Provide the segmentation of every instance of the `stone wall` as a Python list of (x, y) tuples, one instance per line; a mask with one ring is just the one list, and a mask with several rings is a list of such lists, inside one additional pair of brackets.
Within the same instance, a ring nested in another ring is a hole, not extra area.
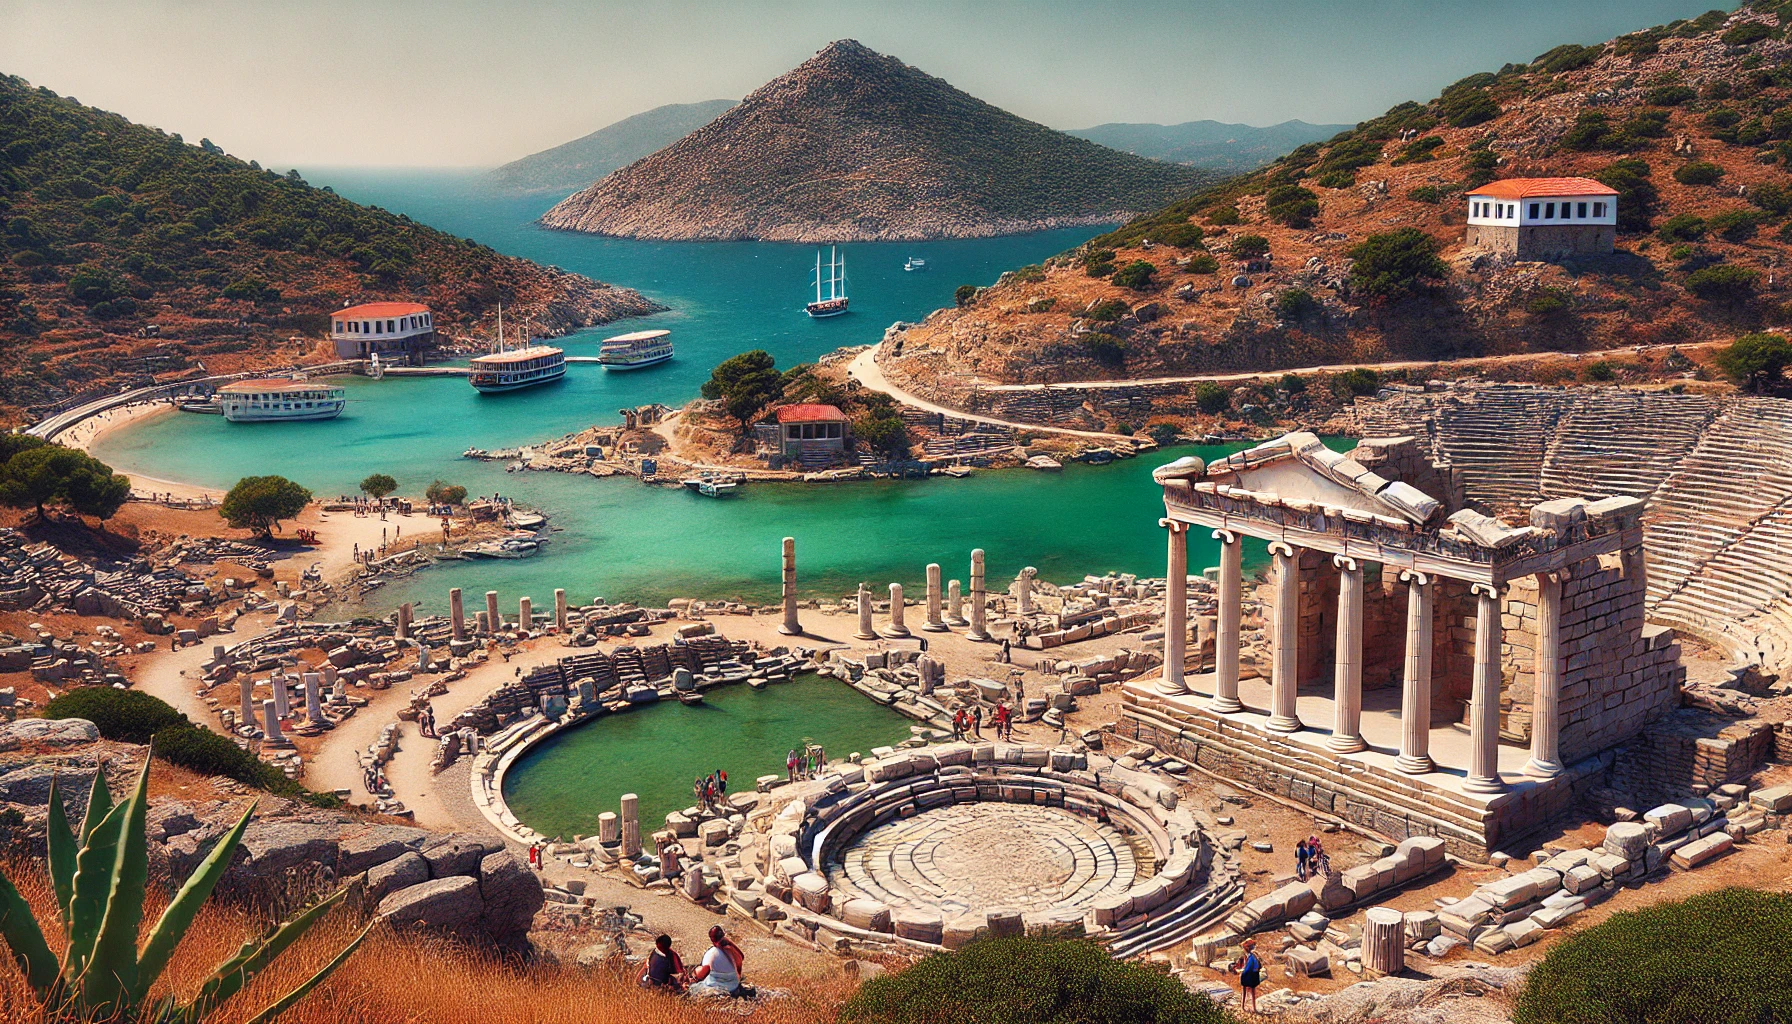
[(1781, 759), (1775, 751), (1779, 734), (1773, 724), (1756, 719), (1736, 721), (1708, 712), (1684, 708), (1649, 725), (1637, 738), (1616, 750), (1613, 781), (1629, 792), (1659, 801), (1691, 791), (1695, 785), (1714, 789), (1725, 784), (1744, 781), (1770, 759)]

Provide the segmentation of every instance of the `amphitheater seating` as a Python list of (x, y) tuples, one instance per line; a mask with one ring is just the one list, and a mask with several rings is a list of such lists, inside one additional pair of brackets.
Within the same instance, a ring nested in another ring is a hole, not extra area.
[(1528, 505), (1538, 501), (1544, 459), (1556, 422), (1573, 405), (1573, 396), (1560, 390), (1512, 386), (1494, 386), (1469, 392), (1470, 400), (1442, 409), (1435, 443), (1460, 471), (1467, 495), (1492, 505)]
[(1621, 494), (1649, 498), (1697, 443), (1718, 412), (1717, 402), (1702, 396), (1598, 388), (1581, 395), (1572, 410), (1559, 419), (1541, 470), (1540, 492), (1544, 498)]

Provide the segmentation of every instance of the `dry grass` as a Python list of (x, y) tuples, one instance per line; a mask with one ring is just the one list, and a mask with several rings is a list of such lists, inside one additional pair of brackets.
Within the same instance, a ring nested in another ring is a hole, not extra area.
[[(633, 1024), (672, 1024), (715, 1020), (719, 1010), (638, 989), (629, 974), (505, 958), (440, 939), (394, 934), (380, 927), (338, 973), (279, 1020), (284, 1024), (564, 1024), (623, 1021)], [(268, 926), (270, 918), (253, 910), (212, 901), (201, 914), (178, 951), (156, 993), (188, 998), (215, 966)], [(308, 977), (358, 932), (364, 922), (352, 911), (337, 910), (213, 1018), (218, 1024), (238, 1024)], [(853, 987), (851, 980), (751, 978), (756, 985), (790, 988), (795, 998), (768, 1002), (754, 1011), (752, 1019), (769, 1024), (828, 1024)], [(41, 1011), (9, 956), (0, 967), (0, 1023), (38, 1021)], [(13, 862), (4, 869), (46, 923), (57, 920), (47, 877), (38, 864)], [(153, 921), (166, 899), (158, 893), (145, 910), (146, 921)], [(49, 936), (53, 950), (63, 948), (59, 929)]]

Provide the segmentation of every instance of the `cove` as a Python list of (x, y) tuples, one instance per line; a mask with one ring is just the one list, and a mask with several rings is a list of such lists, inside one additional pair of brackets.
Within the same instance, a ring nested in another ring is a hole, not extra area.
[(908, 738), (910, 720), (833, 679), (807, 674), (758, 692), (745, 685), (723, 685), (706, 691), (704, 704), (689, 707), (670, 701), (599, 717), (551, 738), (518, 759), (505, 777), (504, 799), (519, 819), (543, 834), (571, 839), (576, 834), (596, 834), (598, 813), (617, 810), (620, 796), (627, 791), (639, 795), (643, 838), (662, 825), (665, 814), (693, 805), (692, 780), (720, 768), (728, 772), (730, 792), (750, 791), (759, 775), (783, 772), (787, 752), (808, 742), (821, 744), (830, 760)]

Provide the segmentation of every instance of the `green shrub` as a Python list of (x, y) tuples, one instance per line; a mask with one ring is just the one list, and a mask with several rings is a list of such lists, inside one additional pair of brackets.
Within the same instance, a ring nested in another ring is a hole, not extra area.
[(1086, 274), (1092, 277), (1106, 277), (1114, 273), (1116, 253), (1113, 249), (1099, 248), (1091, 248), (1084, 253), (1082, 260)]
[(1683, 184), (1694, 186), (1715, 184), (1725, 173), (1721, 166), (1707, 161), (1692, 161), (1681, 166), (1672, 173), (1675, 180)]
[(1332, 189), (1343, 189), (1348, 188), (1355, 184), (1355, 171), (1350, 169), (1337, 169), (1326, 173), (1315, 179), (1315, 184), (1321, 187)]
[(1323, 310), (1323, 305), (1307, 291), (1297, 288), (1290, 288), (1280, 292), (1276, 299), (1274, 309), (1281, 320), (1297, 321), (1305, 320)]
[(1593, 175), (1595, 179), (1617, 190), (1617, 227), (1619, 232), (1629, 234), (1647, 231), (1658, 199), (1658, 192), (1650, 181), (1651, 167), (1645, 160), (1630, 158), (1618, 161)]
[(1145, 966), (1114, 959), (1095, 943), (1017, 937), (981, 939), (955, 952), (936, 953), (895, 974), (887, 974), (868, 981), (840, 1008), (839, 1024), (1224, 1024), (1230, 1018), (1204, 996), (1189, 992), (1174, 976)]
[(1516, 1024), (1701, 1024), (1708, 1022), (1780, 1021), (1792, 1019), (1792, 894), (1732, 888), (1622, 913), (1554, 945), (1530, 973), (1513, 1014)]
[(1560, 288), (1546, 287), (1537, 290), (1526, 304), (1526, 311), (1531, 315), (1542, 318), (1558, 316), (1568, 312), (1572, 307), (1572, 293)]
[(1495, 119), (1501, 112), (1500, 106), (1484, 88), (1453, 89), (1445, 93), (1440, 102), (1440, 110), (1444, 118), (1454, 127), (1469, 127)]
[(1710, 301), (1734, 302), (1744, 300), (1752, 295), (1759, 276), (1758, 272), (1751, 269), (1725, 264), (1721, 264), (1694, 271), (1686, 277), (1686, 288), (1700, 298)]
[(1747, 197), (1753, 205), (1773, 215), (1783, 215), (1792, 211), (1792, 190), (1774, 183), (1764, 183), (1750, 187)]
[(92, 721), (105, 739), (138, 744), (148, 743), (157, 732), (171, 726), (192, 727), (187, 717), (169, 704), (147, 693), (104, 686), (88, 686), (74, 689), (50, 701), (44, 712), (44, 718), (57, 719), (81, 718)]
[(1448, 277), (1449, 268), (1438, 256), (1439, 246), (1435, 239), (1419, 229), (1409, 227), (1370, 236), (1346, 252), (1354, 262), (1350, 276), (1352, 288), (1377, 300), (1392, 301), (1414, 294), (1433, 281), (1440, 281)]
[(1270, 243), (1264, 236), (1253, 234), (1243, 234), (1234, 238), (1228, 248), (1228, 252), (1235, 258), (1248, 259), (1260, 257), (1267, 254), (1270, 250)]
[(1282, 185), (1270, 189), (1265, 198), (1265, 212), (1272, 220), (1293, 228), (1304, 228), (1310, 226), (1313, 217), (1318, 215), (1320, 208), (1316, 194), (1305, 188), (1294, 185)]
[(1228, 226), (1240, 223), (1240, 213), (1236, 205), (1227, 204), (1214, 208), (1207, 213), (1206, 218), (1210, 225), (1219, 226)]
[(1179, 248), (1188, 248), (1198, 246), (1203, 242), (1205, 231), (1199, 226), (1185, 221), (1164, 227), (1158, 231), (1153, 240), (1168, 245)]
[(1575, 151), (1591, 151), (1606, 148), (1610, 141), (1611, 129), (1608, 115), (1601, 111), (1582, 111), (1560, 142), (1562, 148)]
[(1157, 268), (1151, 262), (1138, 260), (1130, 263), (1114, 272), (1111, 279), (1115, 285), (1137, 291), (1149, 290), (1155, 283), (1154, 278)]
[(1332, 389), (1338, 396), (1345, 399), (1373, 395), (1380, 389), (1380, 375), (1370, 368), (1355, 368), (1335, 375), (1330, 381)]
[(1410, 200), (1436, 205), (1456, 191), (1455, 186), (1423, 185), (1409, 190), (1407, 196)]
[(1735, 127), (1741, 120), (1741, 114), (1733, 108), (1720, 106), (1708, 112), (1703, 119), (1703, 124), (1708, 128), (1721, 130)]
[(1225, 388), (1210, 382), (1200, 382), (1194, 389), (1193, 396), (1200, 411), (1210, 415), (1216, 415), (1225, 411), (1230, 407), (1231, 395)]
[(1103, 333), (1092, 333), (1084, 337), (1081, 344), (1085, 355), (1097, 363), (1109, 369), (1117, 370), (1124, 368), (1126, 353), (1124, 346), (1118, 339)]
[(1664, 242), (1693, 241), (1702, 236), (1706, 228), (1705, 221), (1696, 215), (1689, 213), (1682, 213), (1674, 216), (1663, 222), (1657, 229), (1657, 234)]
[(261, 297), (267, 289), (267, 283), (258, 278), (249, 277), (237, 280), (226, 286), (222, 291), (222, 296), (229, 299), (253, 301)]
[(156, 756), (166, 762), (204, 775), (225, 777), (272, 792), (294, 792), (299, 788), (278, 769), (240, 747), (229, 737), (186, 723), (181, 723), (163, 728), (153, 734)]
[(1792, 364), (1792, 344), (1782, 335), (1767, 333), (1753, 333), (1741, 337), (1715, 355), (1715, 360), (1720, 370), (1735, 383), (1752, 391), (1759, 391), (1780, 381), (1786, 367)]
[(1294, 373), (1286, 373), (1278, 383), (1278, 390), (1287, 394), (1292, 395), (1304, 393), (1308, 388), (1305, 379)]
[(1046, 280), (1046, 274), (1043, 267), (1038, 264), (1029, 264), (1018, 268), (1011, 273), (1014, 281), (1025, 283), (1040, 283)]
[(250, 529), (259, 536), (270, 536), (283, 520), (293, 519), (301, 513), (312, 497), (309, 490), (283, 477), (271, 475), (246, 477), (239, 480), (227, 494), (219, 509), (220, 514), (231, 526)]
[(1418, 162), (1427, 162), (1435, 159), (1435, 151), (1444, 145), (1444, 139), (1440, 136), (1426, 136), (1409, 142), (1394, 159), (1389, 162), (1393, 166), (1400, 166)]
[(1216, 272), (1219, 268), (1218, 260), (1212, 255), (1205, 253), (1201, 253), (1189, 258), (1186, 268), (1189, 273), (1199, 274), (1212, 273)]
[(1098, 302), (1091, 307), (1086, 314), (1089, 319), (1100, 322), (1113, 322), (1130, 313), (1130, 308), (1127, 303), (1118, 299), (1109, 298)]
[(954, 294), (955, 304), (959, 307), (966, 307), (974, 300), (977, 290), (977, 286), (970, 284), (962, 284), (955, 289)]
[(469, 490), (464, 486), (450, 484), (437, 478), (425, 490), (426, 500), (433, 504), (459, 505), (465, 502)]
[(1160, 423), (1151, 425), (1147, 429), (1147, 435), (1160, 446), (1168, 446), (1175, 443), (1181, 434), (1175, 425), (1169, 423)]
[(1587, 380), (1597, 382), (1610, 382), (1616, 378), (1616, 369), (1613, 363), (1605, 360), (1600, 360), (1589, 364), (1583, 369), (1583, 375)]
[(1543, 53), (1532, 61), (1532, 65), (1552, 74), (1562, 73), (1588, 66), (1596, 60), (1602, 51), (1602, 46), (1583, 46), (1575, 44), (1563, 44)]
[(1726, 240), (1734, 242), (1743, 242), (1753, 237), (1761, 216), (1753, 210), (1732, 210), (1714, 215), (1706, 223), (1707, 228)]
[(1724, 43), (1734, 46), (1746, 46), (1767, 38), (1773, 34), (1764, 23), (1751, 21), (1740, 24), (1725, 32), (1720, 38)]
[(1644, 102), (1655, 106), (1670, 107), (1677, 106), (1697, 98), (1697, 91), (1687, 86), (1678, 84), (1659, 86), (1648, 90), (1644, 96)]

